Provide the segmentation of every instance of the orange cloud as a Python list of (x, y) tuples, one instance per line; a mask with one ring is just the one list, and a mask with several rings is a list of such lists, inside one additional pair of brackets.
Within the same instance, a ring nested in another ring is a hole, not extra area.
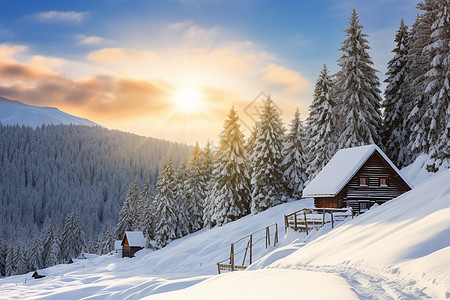
[(309, 90), (311, 87), (311, 83), (304, 77), (299, 73), (282, 66), (274, 64), (269, 64), (265, 69), (265, 74), (263, 78), (264, 81), (271, 85), (280, 87), (284, 89), (288, 93), (294, 94), (303, 91)]

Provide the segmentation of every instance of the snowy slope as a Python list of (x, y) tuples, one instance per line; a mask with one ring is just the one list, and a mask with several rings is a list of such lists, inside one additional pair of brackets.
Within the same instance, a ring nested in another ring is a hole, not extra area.
[[(106, 255), (85, 260), (76, 260), (74, 264), (66, 265), (58, 265), (38, 272), (48, 276), (39, 280), (31, 280), (31, 273), (0, 279), (0, 299), (43, 297), (53, 299), (78, 299), (95, 295), (99, 298), (110, 297), (114, 299), (139, 298), (153, 294), (175, 290), (190, 286), (217, 274), (217, 262), (228, 257), (230, 249), (230, 243), (245, 235), (271, 224), (278, 222), (281, 242), (288, 244), (297, 237), (303, 238), (303, 235), (289, 235), (284, 239), (283, 215), (290, 212), (306, 207), (310, 207), (314, 204), (310, 198), (280, 205), (254, 216), (248, 216), (218, 228), (206, 229), (174, 241), (161, 250), (153, 251), (146, 249), (138, 251), (135, 258), (121, 258), (121, 254)], [(254, 248), (255, 260), (263, 256), (266, 252), (264, 241)]]
[[(313, 299), (449, 299), (450, 293), (450, 170), (447, 170), (418, 185), (413, 190), (354, 219), (345, 222), (333, 230), (326, 228), (314, 233), (319, 238), (303, 244), (304, 236), (290, 231), (283, 236), (283, 214), (312, 205), (312, 201), (308, 199), (283, 204), (255, 216), (248, 216), (219, 228), (204, 230), (175, 241), (159, 251), (144, 250), (137, 253), (137, 257), (132, 259), (122, 259), (119, 254), (79, 260), (70, 265), (59, 265), (39, 272), (48, 276), (39, 280), (32, 280), (29, 274), (0, 279), (0, 298), (93, 299), (137, 299), (148, 296), (152, 299), (278, 299), (283, 297)], [(281, 227), (281, 247), (262, 251), (262, 258), (251, 266), (248, 271), (217, 275), (216, 262), (228, 256), (230, 243), (238, 238), (276, 221)]]
[[(365, 299), (450, 299), (450, 169), (437, 175), (413, 190), (346, 223), (313, 241), (288, 256), (283, 253), (289, 246), (274, 251), (249, 268), (253, 270), (267, 266), (256, 273), (251, 271), (210, 279), (184, 290), (160, 295), (154, 299), (209, 299), (213, 292), (227, 286), (227, 290), (233, 293), (242, 293), (244, 299), (257, 299), (258, 292), (270, 289), (283, 295), (285, 289), (289, 289), (291, 284), (297, 283), (297, 293), (316, 291), (312, 299), (329, 299), (323, 293), (323, 287), (335, 289), (337, 284), (341, 290), (332, 299), (350, 299), (356, 296)], [(268, 272), (273, 272), (274, 276), (284, 277), (284, 286), (272, 278)], [(309, 278), (306, 272), (312, 273), (317, 279), (313, 282), (299, 278)], [(288, 276), (282, 270), (297, 272)], [(225, 295), (219, 295), (218, 299), (231, 299)], [(254, 283), (245, 287), (246, 282)]]
[(87, 119), (81, 118), (65, 113), (54, 107), (43, 107), (28, 105), (16, 100), (11, 100), (1, 97), (0, 98), (0, 123), (8, 125), (16, 125), (16, 124), (34, 127), (46, 124), (68, 124), (92, 126), (97, 126), (99, 125)]

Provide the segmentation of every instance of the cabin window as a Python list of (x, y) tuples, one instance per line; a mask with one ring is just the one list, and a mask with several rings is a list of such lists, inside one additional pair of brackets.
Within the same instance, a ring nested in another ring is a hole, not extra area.
[(388, 183), (387, 178), (380, 178), (379, 181), (379, 185), (382, 187), (387, 187), (388, 185)]
[(359, 185), (362, 186), (368, 186), (368, 177), (360, 177), (359, 180)]

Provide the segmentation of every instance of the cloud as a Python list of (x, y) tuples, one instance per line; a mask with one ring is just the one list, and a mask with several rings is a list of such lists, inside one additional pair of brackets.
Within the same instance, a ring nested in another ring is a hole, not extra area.
[(269, 84), (276, 87), (281, 87), (285, 92), (294, 94), (303, 91), (308, 91), (311, 87), (311, 83), (304, 77), (299, 73), (295, 71), (286, 68), (286, 67), (274, 64), (269, 64), (265, 69), (265, 74), (263, 80)]
[(77, 111), (80, 115), (108, 120), (117, 119), (128, 119), (140, 116), (156, 114), (162, 110), (170, 109), (173, 105), (170, 99), (176, 89), (170, 83), (162, 80), (144, 80), (124, 77), (97, 75), (87, 78), (75, 79), (54, 71), (41, 65), (48, 63), (55, 66), (61, 65), (65, 61), (55, 58), (40, 56), (33, 56), (25, 62), (20, 62), (14, 59), (15, 54), (26, 51), (25, 47), (0, 45), (0, 96), (18, 99), (30, 104), (55, 106), (72, 111)]
[(104, 38), (96, 36), (91, 36), (79, 35), (75, 38), (77, 39), (79, 44), (84, 45), (97, 45), (102, 44), (106, 42), (108, 42), (108, 40)]
[(119, 65), (124, 64), (139, 64), (141, 67), (144, 62), (152, 61), (158, 58), (158, 56), (155, 52), (147, 51), (141, 51), (133, 49), (121, 48), (106, 48), (94, 51), (88, 54), (88, 60), (98, 63), (105, 64)]
[(67, 23), (73, 23), (78, 24), (82, 22), (89, 14), (88, 12), (63, 11), (47, 11), (45, 12), (41, 12), (34, 14), (34, 18), (39, 21), (41, 22), (54, 23), (60, 22)]

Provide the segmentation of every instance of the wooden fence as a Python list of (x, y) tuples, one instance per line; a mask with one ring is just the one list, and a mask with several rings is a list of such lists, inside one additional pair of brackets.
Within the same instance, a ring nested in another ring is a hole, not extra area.
[[(230, 252), (230, 257), (221, 261), (217, 263), (219, 275), (223, 271), (234, 271), (245, 270), (253, 261), (253, 252), (254, 246), (262, 241), (265, 241), (265, 248), (271, 245), (271, 229), (273, 233), (273, 247), (278, 243), (278, 225), (279, 224), (275, 223), (264, 228), (262, 228), (231, 243)], [(236, 261), (241, 253), (243, 254), (242, 263), (241, 265), (236, 265)], [(248, 265), (245, 264), (248, 262)]]
[(285, 222), (285, 232), (289, 228), (296, 230), (294, 231), (306, 232), (307, 235), (312, 230), (318, 230), (326, 224), (331, 223), (333, 229), (336, 222), (342, 221), (349, 217), (353, 217), (351, 208), (347, 209), (319, 208), (305, 208), (300, 210), (293, 212), (284, 216)]

